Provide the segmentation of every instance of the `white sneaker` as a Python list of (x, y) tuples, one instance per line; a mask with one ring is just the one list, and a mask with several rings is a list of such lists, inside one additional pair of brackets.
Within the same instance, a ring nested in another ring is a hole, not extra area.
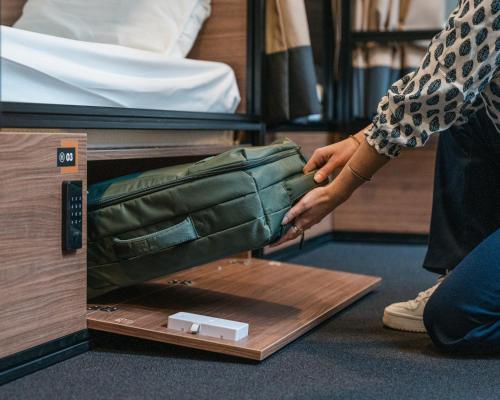
[(445, 278), (445, 274), (438, 279), (436, 284), (430, 288), (422, 292), (420, 292), (416, 298), (406, 302), (394, 303), (386, 307), (384, 311), (383, 320), (384, 325), (390, 328), (403, 331), (425, 333), (426, 329), (423, 322), (423, 314), (426, 303), (430, 297)]

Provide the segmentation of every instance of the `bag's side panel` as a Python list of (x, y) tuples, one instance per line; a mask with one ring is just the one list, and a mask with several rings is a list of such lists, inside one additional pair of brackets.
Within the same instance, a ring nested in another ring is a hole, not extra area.
[(195, 241), (186, 243), (178, 247), (169, 249), (160, 254), (155, 254), (127, 261), (94, 267), (88, 269), (88, 297), (92, 298), (118, 288), (139, 283), (170, 273), (207, 262), (213, 261), (228, 255), (228, 249), (235, 252), (243, 251), (249, 248), (259, 248), (264, 244), (262, 238), (269, 238), (269, 230), (263, 216), (249, 221), (212, 235), (201, 238)]
[(272, 163), (256, 167), (247, 171), (255, 180), (258, 190), (262, 190), (269, 186), (295, 175), (301, 173), (304, 166), (305, 165), (302, 157), (300, 153), (296, 153), (296, 154)]
[[(146, 227), (165, 221), (170, 221), (193, 212), (226, 202), (253, 192), (254, 188), (252, 181), (246, 174), (240, 171), (209, 177), (146, 195), (111, 206), (93, 211), (89, 213), (89, 240), (93, 242), (106, 237), (126, 234), (128, 232), (132, 235), (138, 236), (142, 234), (151, 233)], [(218, 190), (213, 190), (214, 186)]]
[(313, 181), (313, 174), (304, 175), (302, 171), (305, 164), (305, 159), (299, 152), (297, 155), (285, 158), (277, 162), (250, 170), (249, 173), (255, 180), (266, 216), (266, 223), (268, 224), (271, 234), (270, 240), (267, 244), (276, 240), (286, 232), (287, 227), (282, 227), (281, 222), (285, 214), (293, 205), (298, 200), (306, 193), (316, 187), (320, 186)]

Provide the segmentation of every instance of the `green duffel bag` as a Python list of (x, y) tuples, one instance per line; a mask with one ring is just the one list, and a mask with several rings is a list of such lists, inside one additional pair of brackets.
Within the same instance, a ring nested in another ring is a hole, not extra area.
[(211, 261), (243, 251), (257, 249), (275, 241), (287, 230), (280, 225), (284, 215), (299, 198), (316, 186), (312, 174), (304, 175), (302, 171), (306, 161), (298, 146), (286, 138), (267, 146), (237, 148), (192, 164), (179, 165), (126, 176), (91, 185), (88, 194), (88, 296), (94, 297), (114, 289), (142, 282), (192, 266)]

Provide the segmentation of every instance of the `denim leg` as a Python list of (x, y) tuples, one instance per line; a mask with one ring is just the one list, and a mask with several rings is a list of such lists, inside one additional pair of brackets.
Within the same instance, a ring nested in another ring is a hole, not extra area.
[(500, 351), (500, 229), (498, 229), (468, 254), (436, 290), (429, 300), (424, 311), (424, 323), (433, 342), (439, 347), (445, 350), (487, 351), (492, 352)]

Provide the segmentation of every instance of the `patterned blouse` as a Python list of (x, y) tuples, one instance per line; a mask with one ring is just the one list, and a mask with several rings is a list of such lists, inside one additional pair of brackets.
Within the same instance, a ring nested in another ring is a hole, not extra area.
[(466, 123), (469, 117), (479, 109), (485, 107), (498, 132), (500, 132), (500, 0), (460, 0), (458, 5), (449, 18), (445, 29), (434, 37), (420, 66), (417, 70), (405, 76), (393, 85), (379, 103), (372, 127), (366, 131), (367, 140), (379, 153), (392, 157), (397, 156), (402, 147), (418, 147), (424, 145), (432, 133), (445, 130), (453, 125)]

